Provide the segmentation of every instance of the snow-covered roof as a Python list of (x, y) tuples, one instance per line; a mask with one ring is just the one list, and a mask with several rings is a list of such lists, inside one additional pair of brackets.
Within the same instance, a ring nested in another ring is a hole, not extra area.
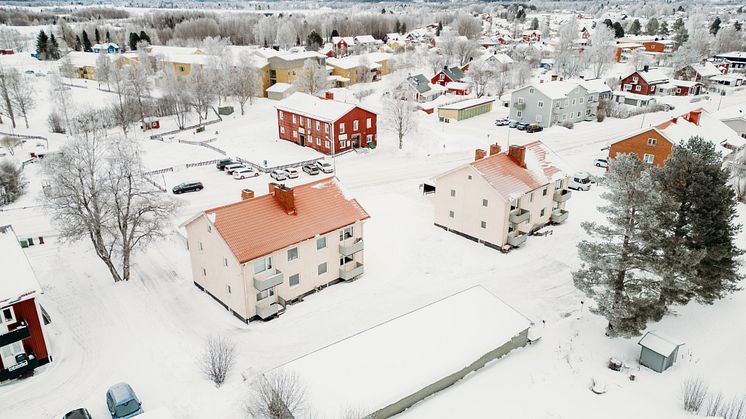
[(154, 55), (164, 55), (166, 56), (176, 54), (176, 55), (193, 54), (203, 54), (204, 52), (201, 48), (187, 47), (165, 46), (162, 45), (153, 45), (144, 48), (149, 54)]
[(277, 82), (271, 86), (266, 89), (267, 92), (274, 93), (283, 93), (287, 91), (288, 89), (292, 88), (292, 84)]
[(116, 48), (114, 49), (119, 49), (119, 45), (115, 43), (111, 42), (107, 43), (98, 43), (93, 45), (92, 48), (93, 50), (100, 49), (107, 49), (111, 47)]
[(322, 121), (332, 122), (337, 120), (349, 112), (356, 107), (355, 105), (333, 100), (323, 99), (306, 93), (296, 92), (279, 102), (275, 107), (278, 109), (309, 116)]
[[(713, 143), (723, 155), (731, 154), (732, 149), (739, 149), (746, 146), (746, 138), (740, 137), (734, 130), (702, 108), (698, 108), (693, 110), (686, 114), (674, 119), (670, 119), (655, 126), (663, 133), (663, 135), (667, 138), (674, 144), (687, 140), (693, 136), (699, 136)], [(698, 125), (690, 121), (688, 116), (692, 113), (699, 113)]]
[(701, 82), (673, 79), (667, 84), (670, 84), (676, 87), (693, 87), (697, 85), (701, 85), (702, 83)]
[(646, 83), (651, 84), (657, 84), (664, 83), (668, 82), (669, 78), (667, 75), (660, 70), (656, 69), (648, 69), (647, 71), (643, 70), (639, 70), (636, 72)]
[(367, 60), (366, 66), (369, 68), (380, 68), (381, 66), (379, 62), (391, 59), (393, 55), (388, 53), (382, 53), (377, 52), (373, 53), (358, 55), (353, 55), (341, 58), (329, 58), (326, 60), (327, 64), (344, 69), (350, 69), (359, 67)]
[(531, 321), (479, 285), (475, 286), (373, 327), (280, 366), (277, 370), (295, 374), (305, 389), (305, 399), (320, 417), (340, 417), (352, 407), (367, 416), (414, 393), (462, 369), (488, 353), (504, 345), (531, 325)]
[(530, 85), (551, 99), (561, 99), (565, 97), (576, 88), (580, 86), (577, 82), (566, 80), (564, 81), (552, 81), (545, 83), (534, 83)]
[(685, 345), (682, 341), (664, 335), (656, 331), (648, 331), (641, 339), (638, 344), (657, 353), (665, 356), (669, 356), (680, 346)]
[(386, 36), (387, 40), (392, 41), (400, 40), (399, 39), (400, 35), (397, 33), (387, 33)]
[(722, 109), (714, 113), (713, 116), (716, 117), (722, 121), (736, 119), (746, 119), (746, 103), (742, 103)]
[(335, 44), (340, 43), (338, 42), (343, 41), (349, 46), (351, 46), (355, 44), (355, 42), (354, 37), (342, 37), (336, 36), (338, 37), (332, 37), (332, 42)]
[(38, 292), (42, 291), (31, 266), (25, 254), (20, 245), (17, 237), (13, 229), (9, 224), (5, 226), (0, 226), (0, 253), (3, 259), (2, 268), (2, 279), (0, 279), (0, 307), (8, 305), (16, 301), (24, 299)]
[(448, 82), (445, 87), (448, 89), (460, 90), (464, 90), (468, 89), (469, 85), (468, 83), (462, 82)]
[(461, 110), (466, 109), (471, 107), (493, 102), (494, 102), (496, 98), (488, 97), (469, 99), (450, 104), (444, 105), (439, 107), (439, 109), (454, 110)]
[(483, 59), (486, 61), (492, 61), (497, 62), (503, 64), (510, 64), (514, 62), (512, 58), (507, 55), (503, 53), (497, 53), (495, 54), (491, 54), (487, 56)]
[(639, 94), (627, 91), (613, 91), (613, 96), (619, 96), (627, 98), (636, 100), (656, 102), (656, 98), (654, 96), (644, 95)]
[(598, 93), (604, 93), (611, 92), (610, 88), (603, 79), (589, 79), (591, 80), (586, 79), (579, 82), (579, 84), (586, 88), (588, 92), (593, 94)]
[(691, 66), (700, 76), (705, 77), (717, 76), (722, 74), (721, 71), (711, 62), (707, 61), (701, 64), (692, 64)]
[[(65, 57), (73, 66), (78, 67), (96, 67), (96, 62), (99, 56), (99, 53), (88, 52), (72, 51), (65, 56)], [(111, 59), (109, 55), (107, 58)]]
[(356, 42), (364, 44), (371, 43), (375, 43), (376, 39), (371, 35), (359, 35), (361, 36), (357, 36), (354, 38)]
[(742, 60), (746, 59), (746, 51), (730, 51), (732, 52), (722, 53), (716, 54), (715, 57), (720, 58), (733, 59)]

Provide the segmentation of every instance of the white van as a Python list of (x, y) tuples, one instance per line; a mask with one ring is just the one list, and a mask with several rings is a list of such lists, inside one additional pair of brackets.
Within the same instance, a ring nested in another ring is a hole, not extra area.
[(591, 179), (588, 173), (580, 171), (582, 172), (577, 172), (570, 177), (569, 180), (568, 187), (569, 189), (586, 191), (590, 190), (591, 186)]

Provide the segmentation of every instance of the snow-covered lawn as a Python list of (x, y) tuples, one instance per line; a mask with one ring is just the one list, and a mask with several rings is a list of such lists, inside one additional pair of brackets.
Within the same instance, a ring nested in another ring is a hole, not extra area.
[[(53, 362), (28, 379), (0, 385), (0, 418), (46, 419), (84, 405), (97, 417), (107, 417), (104, 394), (109, 385), (127, 380), (149, 409), (168, 406), (178, 418), (240, 418), (248, 392), (245, 379), (367, 328), (479, 283), (537, 323), (547, 322), (541, 342), (508, 355), (402, 415), (417, 417), (609, 418), (663, 418), (684, 416), (677, 399), (681, 381), (690, 375), (701, 375), (715, 388), (744, 393), (742, 376), (746, 366), (740, 344), (746, 340), (746, 331), (736, 322), (746, 314), (746, 293), (740, 292), (707, 308), (692, 304), (652, 326), (685, 340), (684, 359), (663, 375), (638, 369), (636, 340), (604, 338), (604, 321), (580, 309), (583, 296), (573, 287), (570, 272), (577, 266), (576, 243), (584, 237), (580, 222), (598, 218), (599, 188), (574, 193), (567, 205), (571, 216), (564, 225), (546, 228), (550, 235), (530, 237), (525, 246), (506, 255), (433, 226), (432, 198), (420, 194), (418, 184), (473, 158), (473, 149), (497, 141), (504, 145), (541, 139), (576, 169), (602, 174), (591, 164), (611, 138), (685, 110), (684, 103), (674, 111), (620, 120), (579, 123), (571, 130), (555, 126), (535, 135), (494, 125), (494, 119), (507, 113), (506, 107), (462, 122), (439, 124), (436, 115), (418, 114), (419, 130), (405, 140), (405, 150), (398, 151), (393, 133), (379, 130), (379, 148), (365, 154), (352, 153), (336, 158), (337, 176), (372, 217), (366, 224), (366, 274), (358, 281), (336, 285), (307, 298), (273, 321), (243, 324), (192, 284), (188, 253), (178, 232), (156, 243), (136, 257), (132, 281), (115, 285), (86, 242), (71, 245), (58, 243), (47, 215), (39, 208), (40, 178), (37, 164), (26, 168), (29, 192), (0, 215), (0, 224), (13, 224), (19, 235), (46, 235), (49, 243), (27, 249), (44, 291), (42, 302), (52, 317), (51, 334)], [(260, 99), (243, 118), (236, 114), (208, 128), (205, 137), (218, 130), (216, 145), (245, 158), (273, 164), (316, 157), (308, 150), (276, 139), (274, 103)], [(167, 187), (186, 180), (201, 180), (207, 186), (203, 191), (178, 197), (185, 203), (173, 217), (174, 226), (199, 210), (237, 200), (243, 187), (266, 193), (269, 176), (237, 181), (209, 165), (153, 177)], [(237, 343), (238, 364), (225, 385), (218, 390), (199, 373), (196, 360), (208, 335), (228, 335)], [(219, 154), (202, 147), (144, 139), (149, 133), (139, 133), (147, 166), (154, 169), (219, 158)], [(611, 355), (629, 363), (631, 371), (616, 374), (604, 367)], [(598, 397), (588, 390), (591, 378), (605, 379), (609, 393)], [(385, 80), (372, 85), (378, 91), (362, 102), (377, 110)], [(46, 131), (46, 113), (38, 109), (30, 131)], [(743, 94), (723, 99), (723, 106), (745, 100)], [(73, 88), (70, 92), (80, 104), (79, 93), (98, 92)], [(423, 355), (438, 363), (437, 348)], [(711, 100), (695, 106), (718, 107)], [(304, 174), (291, 184), (312, 179)]]

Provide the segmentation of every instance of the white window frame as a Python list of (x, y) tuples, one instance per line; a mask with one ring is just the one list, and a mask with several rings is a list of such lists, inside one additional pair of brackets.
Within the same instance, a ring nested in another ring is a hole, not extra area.
[(367, 118), (366, 123), (366, 128), (370, 129), (372, 126), (372, 118)]
[(653, 164), (654, 162), (654, 158), (655, 158), (654, 154), (645, 153), (643, 159), (644, 162), (648, 164)]
[[(319, 275), (319, 276), (327, 273), (328, 271), (328, 267), (327, 262), (326, 262), (319, 264), (317, 267), (317, 275)], [(322, 272), (322, 268), (323, 266), (323, 270)]]
[[(299, 259), (299, 249), (297, 246), (287, 250), (287, 260), (288, 262)], [(293, 252), (294, 250), (294, 257), (291, 256), (291, 252)]]
[[(271, 256), (268, 256), (258, 259), (253, 262), (254, 273), (255, 275), (264, 272), (273, 268), (272, 262), (272, 258)], [(264, 267), (260, 270), (258, 270), (259, 264), (260, 261)]]
[(651, 137), (647, 139), (647, 145), (650, 146), (656, 146), (657, 144), (657, 139)]
[(358, 120), (354, 120), (353, 123), (353, 131), (358, 131), (359, 127), (359, 122)]
[[(298, 273), (291, 275), (288, 278), (288, 283), (290, 287), (295, 287), (300, 285), (300, 274)], [(293, 277), (296, 277), (297, 281), (294, 285), (293, 283)]]
[(345, 122), (344, 124), (343, 122), (339, 124), (339, 129), (340, 129), (339, 133), (342, 134), (346, 133), (345, 132)]
[[(316, 249), (319, 250), (325, 249), (327, 246), (327, 240), (326, 236), (321, 236), (323, 237), (318, 237), (316, 241)], [(322, 244), (323, 242), (323, 245), (319, 245)]]
[(544, 104), (545, 103), (541, 100), (540, 99), (537, 103), (537, 105), (539, 108), (543, 108)]

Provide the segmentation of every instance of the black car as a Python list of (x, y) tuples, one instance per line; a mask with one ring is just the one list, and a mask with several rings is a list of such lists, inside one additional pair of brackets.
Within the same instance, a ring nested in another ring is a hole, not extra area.
[(310, 175), (316, 175), (320, 173), (319, 167), (315, 167), (317, 166), (313, 164), (307, 164), (302, 167), (303, 171)]
[(181, 193), (200, 191), (204, 188), (203, 184), (200, 182), (185, 182), (180, 184), (173, 187), (172, 192), (175, 194), (183, 194)]
[(222, 159), (217, 162), (216, 167), (219, 170), (224, 170), (227, 165), (238, 163), (232, 159)]
[(543, 130), (543, 129), (544, 128), (537, 124), (531, 124), (526, 128), (526, 132), (529, 133), (539, 132)]
[(92, 419), (92, 417), (89, 413), (85, 408), (80, 408), (69, 412), (65, 414), (62, 418), (63, 419)]
[(528, 128), (529, 124), (521, 122), (520, 122), (516, 124), (516, 128), (519, 130), (525, 130)]

